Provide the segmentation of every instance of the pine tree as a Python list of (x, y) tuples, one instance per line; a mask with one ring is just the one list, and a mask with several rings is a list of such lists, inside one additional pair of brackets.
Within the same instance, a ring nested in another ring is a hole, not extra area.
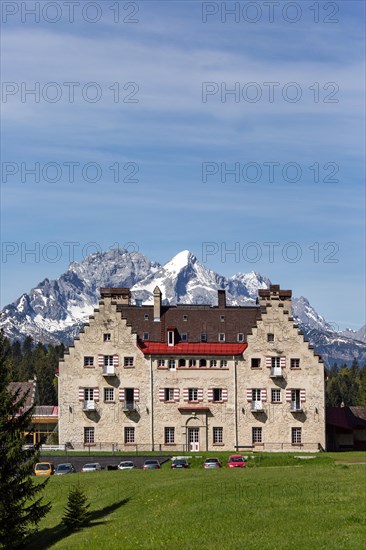
[(70, 490), (68, 497), (68, 501), (63, 518), (62, 518), (68, 529), (73, 530), (78, 530), (86, 526), (90, 521), (90, 515), (89, 511), (90, 503), (87, 502), (87, 498), (85, 494), (82, 490), (79, 485), (78, 485)]
[(42, 503), (42, 492), (48, 480), (43, 483), (35, 483), (32, 476), (35, 463), (39, 461), (38, 448), (24, 449), (25, 439), (24, 433), (29, 430), (33, 408), (25, 410), (26, 395), (20, 396), (19, 391), (14, 395), (8, 391), (8, 378), (5, 366), (9, 348), (0, 332), (0, 545), (7, 550), (24, 547), (29, 536), (36, 531), (38, 523), (50, 511), (51, 505)]

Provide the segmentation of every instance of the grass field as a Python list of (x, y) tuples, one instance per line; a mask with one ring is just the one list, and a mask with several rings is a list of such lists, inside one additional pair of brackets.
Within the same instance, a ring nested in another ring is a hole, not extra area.
[[(44, 496), (53, 502), (52, 512), (40, 523), (40, 532), (29, 550), (56, 549), (175, 549), (180, 550), (253, 549), (328, 549), (356, 550), (364, 548), (366, 533), (366, 468), (364, 464), (351, 463), (365, 461), (365, 453), (324, 453), (311, 460), (296, 459), (292, 456), (279, 454), (261, 455), (248, 460), (248, 468), (241, 470), (224, 469), (208, 471), (201, 469), (202, 459), (192, 459), (193, 469), (171, 471), (168, 464), (155, 471), (106, 471), (68, 476), (51, 477)], [(91, 503), (92, 524), (81, 532), (69, 535), (62, 525), (61, 519), (69, 488), (80, 481)], [(339, 460), (351, 464), (335, 464)]]

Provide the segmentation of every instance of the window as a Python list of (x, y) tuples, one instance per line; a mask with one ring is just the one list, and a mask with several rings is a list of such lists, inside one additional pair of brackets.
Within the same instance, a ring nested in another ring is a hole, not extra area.
[(174, 332), (173, 330), (169, 330), (168, 333), (168, 346), (174, 346)]
[(300, 389), (292, 389), (291, 392), (291, 410), (296, 411), (301, 411), (301, 408)]
[(260, 402), (261, 400), (261, 390), (259, 389), (252, 389), (252, 401), (255, 402)]
[(113, 402), (114, 400), (114, 388), (104, 388), (104, 401), (107, 402)]
[(223, 442), (223, 428), (221, 427), (213, 427), (213, 444), (222, 444)]
[(291, 368), (294, 369), (299, 369), (300, 367), (300, 359), (298, 358), (291, 358), (290, 363)]
[(127, 357), (128, 356), (124, 357), (124, 366), (127, 367), (133, 367), (134, 365), (134, 358), (129, 356)]
[(168, 364), (168, 368), (172, 370), (175, 370), (176, 368), (176, 363), (175, 359), (169, 359)]
[(188, 395), (188, 401), (198, 401), (198, 389), (196, 388), (189, 388)]
[(274, 368), (280, 368), (281, 363), (280, 361), (280, 357), (276, 356), (278, 357), (271, 357), (271, 367)]
[(104, 366), (113, 366), (113, 355), (104, 355)]
[(94, 366), (94, 357), (90, 356), (84, 356), (84, 366)]
[(183, 342), (187, 342), (188, 340), (188, 333), (181, 333), (181, 341)]
[(252, 358), (251, 361), (251, 368), (260, 368), (261, 364), (261, 359), (259, 358)]
[(188, 321), (188, 315), (183, 315), (183, 321)]
[(94, 388), (84, 388), (84, 400), (87, 401), (93, 401), (94, 399)]
[(302, 440), (302, 429), (296, 427), (291, 429), (291, 441), (293, 445), (296, 445), (301, 444)]
[(220, 321), (223, 322), (225, 321), (225, 316), (224, 315), (220, 315)]
[(144, 314), (144, 320), (149, 320), (149, 315), (148, 314)]
[(274, 342), (274, 334), (272, 333), (268, 333), (267, 336), (267, 342), (272, 343)]
[(279, 389), (272, 389), (271, 392), (271, 401), (274, 403), (280, 403), (281, 401), (281, 390)]
[(189, 360), (189, 367), (196, 367), (196, 360), (192, 358), (190, 359)]
[(174, 401), (174, 389), (172, 388), (165, 388), (164, 391), (164, 400), (167, 401)]
[(222, 389), (220, 388), (214, 388), (213, 391), (213, 401), (222, 401)]
[(207, 334), (205, 333), (201, 333), (200, 337), (200, 341), (202, 342), (206, 342), (207, 340)]
[(218, 338), (219, 342), (225, 342), (225, 333), (219, 333), (219, 334)]
[(175, 428), (173, 427), (165, 427), (164, 432), (164, 440), (165, 444), (174, 444), (175, 442)]
[(228, 364), (227, 360), (221, 360), (220, 363), (220, 368), (227, 368)]
[(210, 367), (213, 368), (217, 367), (217, 360), (214, 360), (214, 359), (210, 361)]
[(244, 342), (244, 333), (238, 333), (237, 336), (237, 341), (240, 342)]
[(95, 440), (95, 431), (94, 427), (85, 427), (84, 430), (84, 444), (94, 444)]
[(148, 332), (144, 332), (143, 335), (143, 340), (149, 340), (149, 334)]
[(165, 367), (165, 360), (163, 359), (158, 359), (158, 367)]
[(207, 366), (207, 362), (206, 359), (200, 359), (199, 366), (201, 367), (205, 367)]
[(260, 427), (253, 427), (252, 430), (252, 444), (255, 444), (262, 443), (262, 428)]
[(186, 360), (182, 358), (180, 360), (179, 358), (178, 366), (181, 367), (185, 367), (186, 365)]
[(133, 427), (125, 427), (124, 430), (124, 440), (125, 444), (128, 444), (135, 443), (135, 428)]
[(111, 333), (104, 333), (103, 336), (103, 340), (104, 342), (108, 342), (111, 341)]

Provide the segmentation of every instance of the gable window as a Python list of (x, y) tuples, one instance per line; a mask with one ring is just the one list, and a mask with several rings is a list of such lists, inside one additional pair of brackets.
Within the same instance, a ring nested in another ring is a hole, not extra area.
[(124, 366), (127, 367), (133, 367), (134, 365), (134, 358), (129, 356), (125, 356), (124, 359)]
[(200, 337), (200, 341), (202, 342), (206, 342), (207, 340), (207, 334), (205, 333), (201, 333)]
[(94, 357), (90, 356), (84, 356), (84, 366), (94, 366)]
[(143, 340), (149, 340), (149, 334), (148, 332), (144, 332), (143, 335)]
[(179, 358), (178, 366), (181, 367), (185, 367), (186, 365), (186, 360), (182, 358), (180, 360)]
[(219, 333), (219, 334), (218, 338), (219, 342), (225, 342), (225, 333)]
[(164, 440), (165, 444), (174, 444), (175, 442), (175, 428), (173, 427), (165, 427), (164, 430)]
[(149, 320), (149, 315), (148, 314), (144, 314), (144, 320)]
[(291, 441), (293, 445), (298, 445), (302, 443), (302, 429), (299, 427), (293, 427), (291, 430)]
[(222, 444), (223, 442), (223, 428), (221, 427), (213, 427), (213, 444)]
[(275, 338), (274, 339), (274, 334), (272, 333), (268, 333), (267, 336), (267, 342), (272, 343), (273, 343)]
[(220, 388), (214, 388), (213, 391), (213, 401), (215, 402), (222, 401), (222, 389)]
[(165, 360), (163, 359), (158, 359), (158, 367), (165, 367)]
[(196, 359), (191, 358), (190, 360), (189, 358), (189, 367), (196, 367)]
[(176, 363), (175, 359), (169, 359), (168, 364), (168, 368), (171, 370), (175, 370), (176, 368)]
[(259, 358), (252, 358), (251, 361), (251, 368), (260, 368), (261, 364), (261, 359)]
[(84, 444), (94, 444), (95, 440), (95, 431), (94, 427), (85, 427), (84, 430)]
[(104, 401), (107, 402), (114, 402), (114, 388), (104, 388)]
[(188, 393), (188, 401), (198, 401), (198, 389), (196, 388), (189, 388)]
[(227, 368), (228, 364), (227, 360), (220, 360), (220, 368)]
[(113, 355), (104, 355), (104, 366), (113, 366)]
[(252, 430), (252, 444), (255, 444), (262, 443), (262, 428), (260, 427), (253, 427)]
[(188, 321), (188, 315), (183, 315), (183, 321)]
[(181, 341), (183, 342), (187, 342), (188, 340), (188, 333), (181, 333)]
[(172, 388), (165, 388), (164, 391), (164, 400), (167, 401), (174, 401), (174, 389)]
[(125, 444), (130, 444), (135, 443), (135, 428), (133, 427), (125, 427), (124, 430), (124, 440)]
[(281, 390), (279, 389), (272, 389), (271, 392), (271, 401), (274, 403), (280, 403), (281, 401)]
[(213, 368), (217, 367), (217, 360), (213, 359), (214, 360), (210, 360), (210, 367)]
[(225, 316), (224, 315), (220, 315), (220, 321), (223, 322), (225, 321)]
[(244, 342), (244, 333), (238, 333), (237, 336), (237, 341), (240, 342)]
[(299, 369), (300, 367), (300, 359), (298, 358), (291, 358), (290, 363), (291, 370), (292, 369)]
[(103, 340), (104, 342), (108, 342), (111, 341), (111, 333), (104, 333), (103, 336)]
[(201, 367), (205, 367), (207, 366), (207, 362), (206, 359), (200, 359), (199, 366)]

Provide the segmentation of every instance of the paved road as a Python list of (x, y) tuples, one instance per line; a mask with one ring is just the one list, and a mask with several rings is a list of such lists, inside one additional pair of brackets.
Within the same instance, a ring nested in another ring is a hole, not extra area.
[(146, 459), (157, 459), (162, 465), (171, 459), (167, 456), (138, 456), (134, 455), (130, 456), (107, 456), (103, 455), (99, 456), (92, 455), (78, 456), (74, 456), (70, 453), (66, 456), (53, 456), (41, 455), (41, 461), (46, 462), (51, 462), (56, 466), (62, 463), (72, 463), (77, 471), (81, 471), (82, 466), (87, 463), (99, 462), (104, 469), (108, 469), (108, 466), (117, 466), (122, 460), (132, 460), (137, 468), (141, 468)]

